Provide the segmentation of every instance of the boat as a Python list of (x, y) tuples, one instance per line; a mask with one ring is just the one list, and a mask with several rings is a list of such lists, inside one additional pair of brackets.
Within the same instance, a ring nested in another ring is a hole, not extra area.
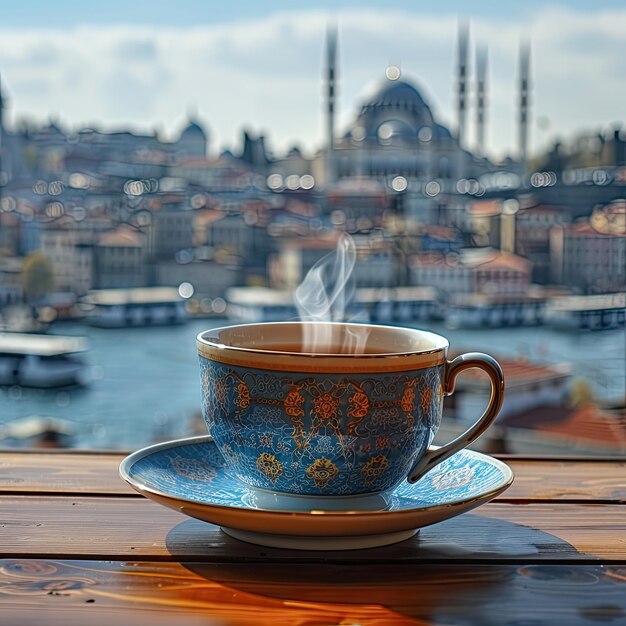
[(49, 310), (45, 307), (40, 311), (40, 315), (35, 316), (32, 308), (24, 304), (14, 304), (9, 306), (0, 307), (0, 332), (39, 333), (44, 333), (48, 330), (50, 321), (47, 317)]
[(382, 324), (409, 324), (413, 322), (428, 321), (441, 318), (443, 313), (442, 308), (437, 296), (437, 291), (431, 287), (408, 287), (372, 288), (358, 288), (355, 293), (355, 299), (357, 306), (362, 305), (366, 312), (370, 322)]
[(475, 294), (460, 294), (451, 298), (446, 307), (445, 318), (447, 326), (451, 328), (491, 328), (533, 326), (541, 325), (544, 321), (546, 298), (539, 296), (497, 295), (473, 293)]
[(87, 366), (80, 355), (87, 350), (87, 343), (83, 337), (18, 333), (0, 333), (0, 385), (17, 385), (29, 387), (50, 388), (86, 384), (88, 380)]
[(188, 319), (186, 301), (175, 287), (144, 287), (142, 288), (116, 289), (103, 289), (90, 291), (81, 300), (81, 306), (85, 314), (85, 321), (90, 325), (108, 328), (115, 328), (164, 325), (175, 325), (185, 323)]
[(609, 294), (585, 295), (564, 296), (551, 299), (548, 303), (546, 314), (546, 322), (554, 327), (572, 330), (601, 330), (621, 328), (625, 328), (626, 312), (626, 292)]
[[(352, 299), (346, 306), (344, 319), (355, 321), (388, 324), (430, 320), (441, 316), (441, 310), (437, 298), (435, 289), (427, 287), (396, 287), (394, 288), (357, 288)], [(263, 287), (233, 287), (226, 291), (227, 313), (230, 320), (237, 323), (252, 323), (298, 319), (299, 313), (295, 304), (292, 291)]]
[(3, 445), (14, 447), (30, 447), (65, 448), (73, 445), (76, 432), (75, 425), (70, 421), (54, 417), (33, 415), (14, 420), (0, 426), (0, 440)]
[(298, 318), (298, 312), (294, 302), (292, 292), (265, 287), (233, 287), (226, 290), (227, 314), (229, 320), (235, 323), (250, 323), (287, 320)]

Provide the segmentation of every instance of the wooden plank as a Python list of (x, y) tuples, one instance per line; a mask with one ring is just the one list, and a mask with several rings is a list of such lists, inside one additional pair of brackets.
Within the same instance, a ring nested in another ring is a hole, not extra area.
[(572, 561), (582, 562), (600, 560), (626, 562), (626, 516), (622, 505), (523, 504), (491, 503), (472, 512), (422, 530), (416, 538), (389, 547), (357, 552), (315, 553), (263, 548), (240, 542), (224, 535), (216, 526), (198, 521), (144, 499), (125, 498), (18, 496), (1, 496), (0, 501), (0, 558), (25, 557), (111, 559), (139, 558), (148, 559), (263, 561), (268, 559), (313, 561), (347, 558), (367, 562), (396, 560), (430, 562), (511, 562), (522, 558), (529, 562)]
[[(66, 494), (140, 496), (118, 476), (117, 468), (124, 454), (24, 454), (20, 452), (0, 453), (0, 494)], [(516, 476), (515, 482), (499, 499), (504, 502), (527, 501), (550, 501), (575, 502), (594, 501), (606, 503), (626, 503), (626, 462), (582, 461), (571, 462), (558, 460), (518, 460), (511, 458), (506, 461), (512, 468)]]
[(305, 568), (286, 564), (278, 565), (206, 564), (45, 561), (0, 561), (0, 608), (4, 623), (55, 626), (87, 623), (91, 626), (140, 623), (190, 625), (216, 623), (221, 625), (354, 624), (368, 625), (485, 624), (581, 625), (602, 623), (621, 623), (626, 617), (626, 568), (585, 565), (436, 565), (382, 564), (361, 568), (347, 565), (313, 564)]
[(594, 501), (610, 503), (626, 503), (626, 461), (608, 463), (603, 461), (589, 460), (584, 461), (540, 460), (511, 460), (506, 460), (515, 473), (515, 482), (503, 495), (503, 499), (507, 501), (523, 500), (536, 501), (568, 501), (573, 502)]
[(119, 454), (81, 454), (77, 453), (53, 454), (44, 453), (34, 454), (25, 454), (21, 452), (0, 453), (0, 493), (41, 493), (119, 495), (139, 495), (118, 476), (118, 466), (125, 455)]

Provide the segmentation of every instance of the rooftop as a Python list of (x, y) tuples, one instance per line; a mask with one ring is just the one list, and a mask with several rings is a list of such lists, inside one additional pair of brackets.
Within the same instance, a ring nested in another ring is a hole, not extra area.
[(540, 432), (544, 435), (570, 439), (576, 441), (593, 442), (615, 452), (626, 453), (626, 415), (617, 415), (604, 411), (594, 404), (589, 403), (579, 407), (539, 407), (506, 418), (502, 421), (502, 425), (508, 427), (530, 429)]
[(125, 226), (121, 226), (114, 230), (103, 233), (98, 240), (98, 245), (105, 247), (142, 247), (142, 242), (139, 233)]
[[(539, 382), (558, 379), (565, 379), (570, 377), (570, 369), (568, 365), (564, 364), (545, 364), (529, 362), (523, 359), (517, 359), (509, 357), (495, 356), (496, 359), (502, 368), (507, 388)], [(474, 387), (477, 383), (481, 385), (488, 385), (485, 375), (480, 370), (474, 369), (470, 369), (463, 372), (463, 376), (459, 380), (459, 384), (463, 385), (465, 381)]]

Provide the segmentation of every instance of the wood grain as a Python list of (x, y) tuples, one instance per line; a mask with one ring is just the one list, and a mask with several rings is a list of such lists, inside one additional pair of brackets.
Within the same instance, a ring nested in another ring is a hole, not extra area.
[[(124, 454), (61, 453), (49, 454), (25, 454), (21, 452), (2, 452), (0, 456), (0, 494), (78, 494), (138, 496), (118, 475), (117, 468)], [(510, 457), (505, 460), (512, 468), (516, 476), (515, 482), (498, 500), (505, 502), (527, 501), (564, 502), (576, 502), (593, 501), (611, 503), (626, 503), (626, 461), (612, 462), (593, 460), (564, 461), (516, 459)]]
[(506, 562), (522, 559), (526, 562), (575, 561), (581, 562), (598, 560), (626, 562), (626, 516), (622, 505), (539, 504), (525, 505), (490, 503), (472, 512), (422, 530), (416, 538), (394, 546), (358, 552), (338, 553), (308, 553), (260, 548), (227, 537), (215, 526), (192, 519), (142, 498), (25, 496), (1, 496), (0, 501), (0, 558), (30, 557), (71, 558), (234, 560), (318, 561), (329, 558), (368, 562), (396, 560), (430, 562)]
[(195, 564), (128, 562), (33, 561), (35, 560), (0, 560), (0, 609), (5, 624), (85, 625), (89, 626), (148, 623), (157, 625), (171, 623), (184, 626), (200, 624), (240, 625), (333, 624), (389, 625), (458, 624), (528, 624), (532, 625), (622, 623), (626, 617), (626, 568), (591, 565), (440, 565), (380, 564), (363, 568), (326, 564), (312, 564), (304, 568), (295, 565)]

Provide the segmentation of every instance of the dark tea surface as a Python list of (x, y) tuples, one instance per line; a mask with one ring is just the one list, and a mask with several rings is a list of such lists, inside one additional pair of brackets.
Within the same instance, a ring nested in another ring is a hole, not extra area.
[(375, 347), (370, 347), (366, 346), (357, 351), (349, 346), (343, 347), (339, 345), (331, 346), (326, 345), (314, 350), (304, 349), (301, 343), (283, 343), (265, 342), (261, 345), (248, 346), (251, 348), (262, 350), (266, 350), (278, 352), (285, 352), (311, 354), (339, 354), (343, 355), (356, 354), (384, 354), (388, 351)]

